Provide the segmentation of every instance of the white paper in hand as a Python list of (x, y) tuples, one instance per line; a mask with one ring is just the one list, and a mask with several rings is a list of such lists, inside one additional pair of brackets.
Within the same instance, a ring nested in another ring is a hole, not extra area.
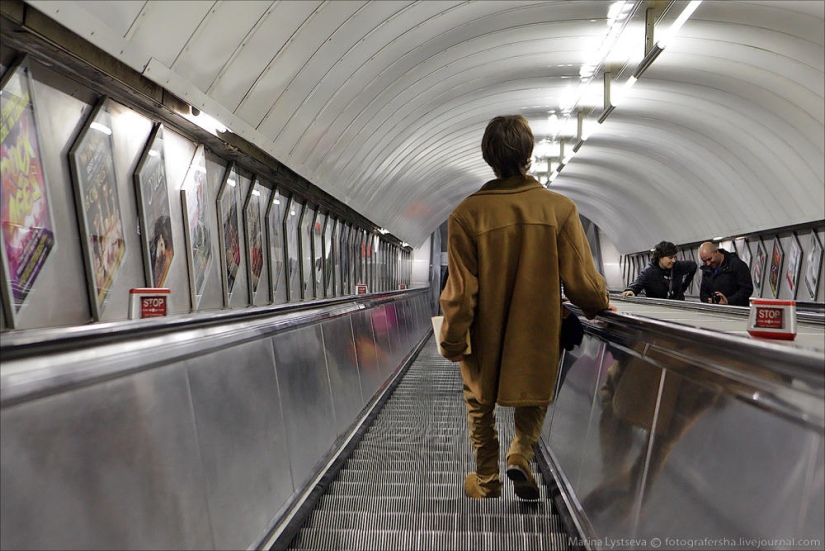
[[(444, 355), (444, 351), (439, 342), (441, 329), (443, 323), (444, 317), (442, 316), (435, 316), (431, 318), (433, 327), (435, 340), (436, 344), (439, 354)], [(463, 353), (465, 355), (470, 355), (472, 352), (470, 335), (468, 331), (466, 338), (467, 347)]]

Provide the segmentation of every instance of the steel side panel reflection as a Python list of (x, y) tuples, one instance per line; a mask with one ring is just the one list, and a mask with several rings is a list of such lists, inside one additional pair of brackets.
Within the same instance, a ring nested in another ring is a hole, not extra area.
[(395, 302), (384, 305), (387, 326), (391, 338), (393, 354), (393, 364), (396, 365), (400, 362), (399, 357), (405, 348), (404, 344), (406, 340), (406, 332), (404, 327), (398, 327), (401, 323), (397, 312), (400, 302)]
[[(654, 421), (663, 371), (638, 358), (626, 354), (608, 345), (604, 354), (598, 388), (584, 446), (579, 480), (575, 488), (577, 496), (597, 533), (626, 539), (633, 535), (637, 497), (641, 489), (650, 432)], [(657, 428), (662, 423), (659, 418)]]
[(60, 549), (134, 549), (213, 548), (205, 490), (185, 371), (181, 363), (21, 404), (2, 410), (0, 477), (3, 495), (0, 517), (0, 545), (5, 549), (55, 548)]
[(804, 497), (801, 524), (801, 534), (812, 534), (821, 542), (825, 541), (825, 531), (822, 520), (825, 516), (825, 439), (820, 435), (812, 446), (813, 450), (806, 493)]
[[(385, 347), (380, 345), (381, 341), (373, 338), (373, 321), (377, 327), (385, 326), (386, 317), (382, 306), (370, 310), (354, 313), (351, 317), (357, 363), (361, 378), (362, 389), (365, 401), (369, 401), (384, 382), (392, 368), (393, 356)], [(384, 327), (384, 341), (388, 343), (388, 336)]]
[(413, 345), (413, 324), (414, 312), (412, 302), (410, 299), (405, 299), (397, 303), (397, 323), (402, 339), (402, 349), (406, 351)]
[(336, 436), (335, 415), (325, 360), (320, 326), (311, 326), (285, 332), (272, 337), (275, 356), (276, 370), (281, 397), (294, 487), (300, 488), (315, 471), (315, 465), (333, 444)]
[(821, 504), (823, 489), (821, 455), (819, 466), (820, 479), (809, 479), (816, 446), (821, 445), (821, 437), (813, 430), (669, 372), (666, 377), (679, 387), (673, 418), (666, 431), (655, 436), (647, 479), (647, 502), (643, 504), (638, 533), (641, 537), (724, 538), (763, 538), (767, 540), (813, 538), (823, 541), (822, 508), (820, 504), (816, 522), (807, 524), (806, 533), (797, 531), (804, 525), (805, 509), (801, 505), (811, 490), (817, 490)]
[(364, 406), (364, 397), (362, 393), (361, 378), (359, 374), (359, 366), (356, 360), (352, 326), (349, 317), (339, 317), (321, 324), (324, 347), (332, 392), (332, 397), (336, 419), (336, 429), (338, 434), (342, 434), (353, 422)]
[(569, 482), (575, 486), (579, 476), (582, 456), (588, 429), (588, 423), (593, 405), (593, 399), (600, 377), (600, 368), (599, 361), (602, 344), (597, 338), (586, 335), (581, 346), (565, 353), (564, 361), (571, 367), (562, 385), (546, 418), (543, 434), (559, 463)]
[(274, 365), (272, 346), (268, 338), (226, 349), (190, 361), (188, 369), (210, 510), (216, 549), (244, 549), (261, 534), (274, 514), (293, 492), (286, 441)]

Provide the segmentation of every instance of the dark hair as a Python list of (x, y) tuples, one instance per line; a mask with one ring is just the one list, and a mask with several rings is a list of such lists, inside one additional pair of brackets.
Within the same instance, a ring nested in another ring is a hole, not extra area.
[(654, 248), (652, 260), (655, 264), (660, 259), (664, 257), (673, 256), (677, 255), (677, 248), (673, 243), (665, 241), (660, 241)]
[(484, 160), (490, 165), (498, 178), (506, 178), (520, 174), (525, 176), (530, 166), (530, 159), (534, 145), (534, 137), (526, 119), (520, 115), (508, 115), (494, 117), (486, 127), (481, 146)]

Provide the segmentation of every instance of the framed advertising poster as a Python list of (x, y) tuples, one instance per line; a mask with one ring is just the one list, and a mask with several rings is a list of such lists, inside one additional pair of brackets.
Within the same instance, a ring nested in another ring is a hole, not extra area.
[(754, 287), (756, 292), (761, 296), (761, 291), (767, 256), (763, 242), (758, 238), (754, 262), (751, 268)]
[(247, 268), (249, 299), (250, 304), (254, 303), (254, 299), (256, 295), (262, 272), (264, 260), (263, 243), (263, 234), (261, 216), (261, 191), (255, 188), (259, 180), (255, 178), (252, 183), (244, 205), (245, 232), (246, 242)]
[(751, 255), (749, 247), (748, 240), (742, 239), (737, 241), (736, 248), (737, 254), (744, 263), (750, 267), (751, 261)]
[(815, 300), (817, 289), (823, 252), (823, 248), (817, 237), (815, 230), (812, 230), (809, 248), (806, 260), (807, 264), (805, 274), (805, 281), (808, 292), (810, 296), (811, 300)]
[(802, 254), (802, 250), (798, 239), (795, 233), (791, 237), (791, 244), (789, 254), (788, 263), (785, 276), (788, 287), (791, 293), (791, 299), (796, 299), (798, 284), (798, 280), (801, 266)]
[(230, 162), (225, 172), (223, 180), (219, 189), (217, 205), (218, 210), (220, 255), (223, 268), (221, 272), (224, 303), (225, 308), (229, 306), (241, 260), (240, 231), (238, 208), (238, 202), (239, 193), (238, 178), (234, 162)]
[(167, 185), (163, 141), (163, 125), (156, 124), (150, 136), (134, 173), (134, 178), (141, 231), (141, 241), (143, 253), (146, 284), (149, 287), (159, 288), (163, 287), (174, 253), (170, 207)]
[(200, 144), (197, 148), (186, 174), (183, 185), (180, 191), (184, 218), (184, 231), (186, 242), (187, 262), (189, 271), (191, 311), (196, 311), (199, 305), (212, 263), (212, 238), (208, 220), (209, 201), (208, 200), (207, 175), (204, 146)]
[(722, 241), (717, 244), (718, 248), (724, 249), (725, 250), (729, 252), (736, 252), (735, 244), (733, 240), (725, 240), (727, 241)]
[(271, 199), (266, 210), (267, 232), (269, 252), (270, 268), (268, 272), (270, 280), (270, 301), (274, 303), (279, 301), (278, 299), (283, 297), (283, 287), (281, 283), (284, 261), (284, 252), (282, 226), (283, 210), (285, 199), (277, 188), (271, 192)]
[(53, 219), (46, 178), (41, 160), (41, 149), (34, 105), (33, 89), (27, 56), (21, 56), (7, 71), (0, 82), (0, 158), (2, 169), (2, 201), (0, 205), (0, 221), (2, 225), (2, 295), (8, 327), (14, 328), (17, 324), (18, 315), (50, 255), (56, 248)]
[(81, 229), (81, 241), (87, 271), (92, 313), (96, 322), (100, 320), (110, 290), (120, 270), (126, 253), (125, 238), (114, 164), (114, 156), (111, 123), (111, 118), (106, 108), (107, 97), (103, 96), (98, 102), (83, 129), (69, 152), (69, 159), (75, 190), (75, 198)]
[(778, 297), (779, 291), (780, 276), (784, 257), (784, 254), (778, 237), (775, 237), (773, 241), (770, 269), (768, 279), (774, 299)]

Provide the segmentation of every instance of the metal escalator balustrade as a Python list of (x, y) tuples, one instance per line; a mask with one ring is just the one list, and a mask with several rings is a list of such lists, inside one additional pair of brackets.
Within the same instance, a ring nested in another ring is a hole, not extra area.
[[(536, 501), (523, 501), (515, 496), (512, 484), (504, 475), (505, 447), (501, 450), (502, 496), (497, 499), (474, 500), (464, 495), (463, 482), (466, 473), (474, 470), (474, 461), (467, 431), (466, 412), (462, 395), (462, 384), (458, 367), (437, 354), (432, 338), (401, 380), (391, 396), (290, 544), (289, 549), (346, 549), (531, 550), (568, 550), (568, 537), (548, 495), (548, 487), (534, 462), (532, 467), (540, 487), (540, 498)], [(513, 435), (511, 408), (496, 408), (499, 441), (509, 443)]]

